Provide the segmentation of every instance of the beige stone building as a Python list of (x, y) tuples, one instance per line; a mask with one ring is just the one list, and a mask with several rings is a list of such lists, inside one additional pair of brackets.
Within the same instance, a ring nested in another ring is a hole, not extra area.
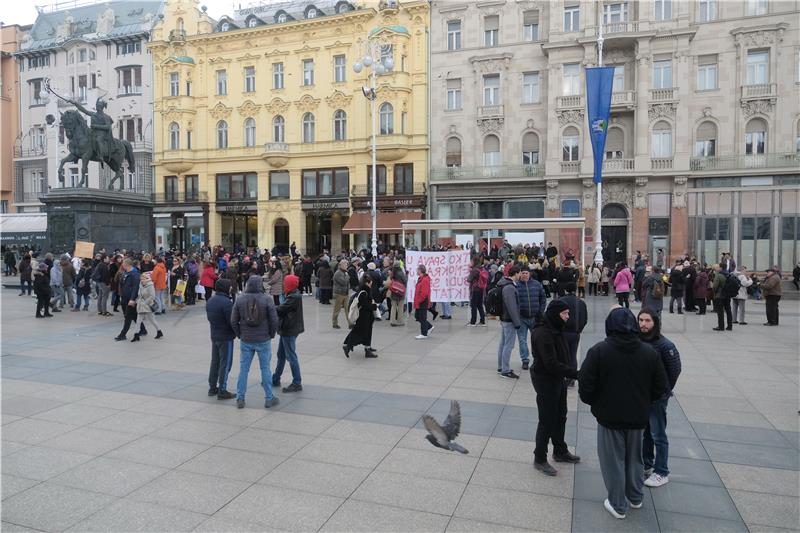
[[(585, 67), (597, 65), (597, 36), (601, 26), (604, 39), (604, 65), (615, 67), (612, 110), (605, 153), (602, 233), (607, 261), (629, 260), (639, 249), (655, 258), (661, 248), (665, 262), (689, 252), (710, 263), (729, 250), (741, 264), (761, 270), (774, 263), (788, 270), (800, 257), (800, 46), (800, 2), (771, 0), (523, 1), (433, 2), (431, 13), (431, 148), (430, 200), (432, 218), (472, 218), (586, 216), (588, 241), (592, 241), (596, 205), (592, 174), (592, 155), (585, 114)], [(560, 232), (556, 246), (580, 248), (578, 233)]]

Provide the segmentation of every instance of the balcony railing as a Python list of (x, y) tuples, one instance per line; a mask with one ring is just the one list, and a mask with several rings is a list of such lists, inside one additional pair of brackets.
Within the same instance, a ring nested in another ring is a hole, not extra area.
[(746, 155), (734, 155), (707, 157), (693, 157), (690, 161), (690, 168), (694, 171), (708, 171), (754, 169), (781, 168), (800, 168), (800, 154), (792, 152), (788, 153), (777, 153)]
[(635, 164), (635, 159), (608, 159), (603, 161), (603, 171), (612, 172), (629, 172), (634, 170)]
[(677, 99), (677, 95), (678, 89), (679, 88), (675, 87), (670, 88), (650, 89), (650, 101), (671, 101)]
[(184, 191), (185, 192), (166, 193), (162, 192), (152, 194), (152, 201), (157, 204), (169, 204), (183, 202), (187, 203), (196, 202), (208, 202), (208, 195), (207, 191), (192, 191), (194, 192)]
[(504, 109), (503, 105), (486, 105), (478, 107), (478, 116), (482, 118), (504, 116)]
[(606, 34), (622, 33), (629, 32), (634, 32), (638, 31), (638, 22), (626, 22), (614, 22), (603, 24), (603, 33)]
[[(411, 192), (395, 192), (391, 186), (387, 186), (387, 190), (383, 192), (379, 190), (376, 196), (394, 196), (417, 195), (425, 195), (427, 190), (425, 183), (414, 183), (413, 188)], [(353, 185), (351, 188), (351, 196), (356, 197), (371, 197), (371, 188), (367, 185)]]
[(621, 91), (612, 93), (612, 98), (611, 103), (612, 107), (615, 106), (635, 106), (636, 102), (636, 92), (632, 90)]
[(182, 29), (174, 29), (169, 31), (169, 41), (185, 41), (186, 37), (186, 31)]
[(667, 158), (651, 158), (651, 170), (671, 170), (673, 167), (673, 157)]
[(45, 145), (38, 147), (31, 148), (14, 147), (14, 157), (19, 158), (38, 157), (42, 157), (46, 156), (46, 147)]
[(741, 86), (741, 92), (742, 98), (756, 98), (773, 97), (777, 96), (777, 83), (767, 83), (765, 84), (761, 84), (745, 85)]
[(430, 180), (463, 180), (478, 179), (486, 177), (501, 178), (532, 178), (544, 176), (544, 165), (502, 165), (499, 166), (457, 167), (446, 167), (432, 168), (430, 176)]
[(270, 142), (265, 144), (264, 149), (264, 153), (289, 153), (289, 145), (286, 143), (274, 142)]
[(568, 95), (564, 96), (557, 96), (557, 108), (564, 109), (583, 108), (583, 95)]
[(580, 161), (561, 161), (560, 164), (562, 173), (566, 173), (573, 174), (579, 173), (581, 165)]
[(118, 96), (131, 95), (142, 95), (142, 86), (122, 86), (118, 88)]

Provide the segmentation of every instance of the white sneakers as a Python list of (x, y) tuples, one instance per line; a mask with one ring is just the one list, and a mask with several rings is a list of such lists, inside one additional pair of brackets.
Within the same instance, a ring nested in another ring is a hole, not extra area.
[(435, 326), (431, 325), (430, 329), (429, 327), (428, 335), (430, 335), (430, 334), (435, 328)]
[(605, 509), (615, 518), (618, 519), (623, 519), (627, 516), (625, 514), (621, 514), (616, 511), (613, 507), (608, 499), (605, 499), (604, 504)]
[(423, 340), (428, 339), (428, 336), (419, 334), (421, 335), (419, 335), (415, 336), (415, 339), (419, 340)]
[(668, 476), (662, 476), (656, 473), (652, 473), (644, 482), (646, 486), (654, 488), (663, 486), (669, 482)]

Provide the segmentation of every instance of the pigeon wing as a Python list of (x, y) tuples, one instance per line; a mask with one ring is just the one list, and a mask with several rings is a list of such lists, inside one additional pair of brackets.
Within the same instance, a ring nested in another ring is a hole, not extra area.
[(446, 432), (438, 422), (434, 418), (429, 415), (423, 415), (422, 420), (425, 427), (431, 436), (438, 442), (446, 446), (449, 440)]
[(453, 400), (451, 404), (450, 412), (445, 420), (442, 428), (447, 437), (448, 442), (453, 440), (460, 434), (461, 420), (461, 416), (460, 405), (457, 401)]

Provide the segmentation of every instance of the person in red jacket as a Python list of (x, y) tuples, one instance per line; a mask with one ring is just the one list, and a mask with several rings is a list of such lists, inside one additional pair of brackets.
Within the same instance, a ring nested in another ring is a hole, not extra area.
[(207, 302), (211, 298), (215, 284), (219, 276), (216, 274), (214, 264), (210, 262), (205, 262), (200, 279), (200, 284), (205, 288), (205, 298)]
[(423, 340), (428, 338), (428, 333), (434, 329), (434, 326), (429, 323), (427, 319), (427, 314), (431, 304), (431, 291), (430, 278), (427, 274), (425, 265), (420, 264), (417, 268), (418, 279), (415, 288), (414, 302), (415, 316), (416, 320), (420, 323), (421, 333), (415, 337), (418, 340)]

